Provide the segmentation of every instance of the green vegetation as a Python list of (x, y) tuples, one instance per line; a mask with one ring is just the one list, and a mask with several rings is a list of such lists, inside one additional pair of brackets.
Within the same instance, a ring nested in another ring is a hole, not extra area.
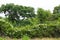
[[(55, 7), (53, 12), (52, 14), (49, 10), (45, 10), (41, 8), (38, 8), (36, 15), (33, 7), (28, 7), (19, 5), (9, 4), (5, 4), (7, 5), (2, 5), (0, 8), (0, 13), (4, 13), (5, 14), (5, 18), (0, 17), (0, 36), (7, 36), (13, 38), (21, 38), (24, 40), (28, 40), (29, 38), (30, 36), (30, 38), (41, 37), (60, 37), (60, 11), (59, 13), (60, 9), (60, 6)], [(22, 37), (22, 36), (23, 36), (24, 37)], [(1, 38), (0, 37), (0, 39), (1, 39)]]
[(24, 35), (23, 34), (22, 40), (30, 40), (30, 38), (28, 36)]
[(0, 40), (7, 40), (4, 38), (0, 37)]

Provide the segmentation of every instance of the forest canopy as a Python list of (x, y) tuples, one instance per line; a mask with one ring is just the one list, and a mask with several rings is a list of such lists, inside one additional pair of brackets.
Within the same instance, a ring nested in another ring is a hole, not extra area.
[(45, 10), (42, 8), (38, 8), (36, 14), (35, 13), (35, 9), (33, 7), (29, 7), (20, 5), (16, 5), (12, 3), (8, 4), (4, 5), (4, 3), (0, 8), (0, 13), (4, 13), (5, 14), (5, 18), (1, 17), (0, 18), (0, 35), (3, 35), (11, 37), (19, 38), (23, 36), (24, 35), (26, 35), (33, 38), (36, 37), (60, 37), (60, 5), (55, 7), (54, 8), (53, 13), (50, 12), (50, 10)]

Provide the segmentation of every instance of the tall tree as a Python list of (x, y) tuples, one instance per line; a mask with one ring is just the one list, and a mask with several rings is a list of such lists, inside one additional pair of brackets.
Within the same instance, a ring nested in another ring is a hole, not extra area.
[(60, 15), (60, 5), (55, 7), (54, 6), (53, 14), (55, 14), (59, 13)]
[(55, 7), (54, 6), (53, 15), (55, 17), (52, 17), (53, 19), (58, 20), (60, 17), (60, 5), (59, 5)]
[(32, 7), (21, 6), (12, 4), (5, 4), (7, 5), (2, 5), (0, 8), (0, 12), (3, 12), (4, 13), (6, 17), (8, 17), (9, 20), (13, 21), (17, 21), (21, 19), (21, 18), (25, 19), (26, 18), (31, 18), (35, 16), (34, 12), (34, 8)]
[(40, 23), (45, 23), (43, 22), (47, 21), (48, 17), (52, 14), (51, 13), (49, 10), (45, 10), (41, 8), (38, 8), (37, 12), (37, 16), (39, 20)]

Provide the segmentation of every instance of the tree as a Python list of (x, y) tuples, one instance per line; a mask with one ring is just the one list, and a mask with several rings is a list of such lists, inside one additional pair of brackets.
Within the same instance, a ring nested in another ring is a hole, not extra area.
[(45, 23), (43, 22), (47, 21), (48, 17), (52, 14), (51, 13), (49, 10), (45, 10), (41, 8), (38, 8), (37, 12), (37, 16), (39, 20), (40, 23)]
[(13, 21), (17, 21), (21, 20), (21, 18), (25, 19), (26, 18), (31, 18), (35, 16), (34, 12), (34, 8), (30, 7), (23, 6), (15, 5), (11, 3), (11, 4), (2, 5), (0, 8), (0, 12), (3, 12), (4, 13), (6, 17), (8, 17), (9, 20)]
[(53, 14), (58, 14), (56, 13), (60, 14), (60, 5), (55, 7), (54, 6)]
[(60, 17), (60, 5), (55, 7), (54, 8), (52, 18), (52, 20), (58, 20)]

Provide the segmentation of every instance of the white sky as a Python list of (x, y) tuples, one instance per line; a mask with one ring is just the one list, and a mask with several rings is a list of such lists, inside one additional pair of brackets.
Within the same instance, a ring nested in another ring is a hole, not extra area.
[[(48, 9), (52, 12), (54, 7), (59, 5), (60, 4), (60, 0), (0, 0), (0, 7), (2, 4), (13, 3), (19, 5), (27, 6), (31, 6), (35, 8), (35, 9), (40, 8), (44, 8), (42, 9), (48, 10)], [(3, 16), (1, 13), (0, 16)]]

